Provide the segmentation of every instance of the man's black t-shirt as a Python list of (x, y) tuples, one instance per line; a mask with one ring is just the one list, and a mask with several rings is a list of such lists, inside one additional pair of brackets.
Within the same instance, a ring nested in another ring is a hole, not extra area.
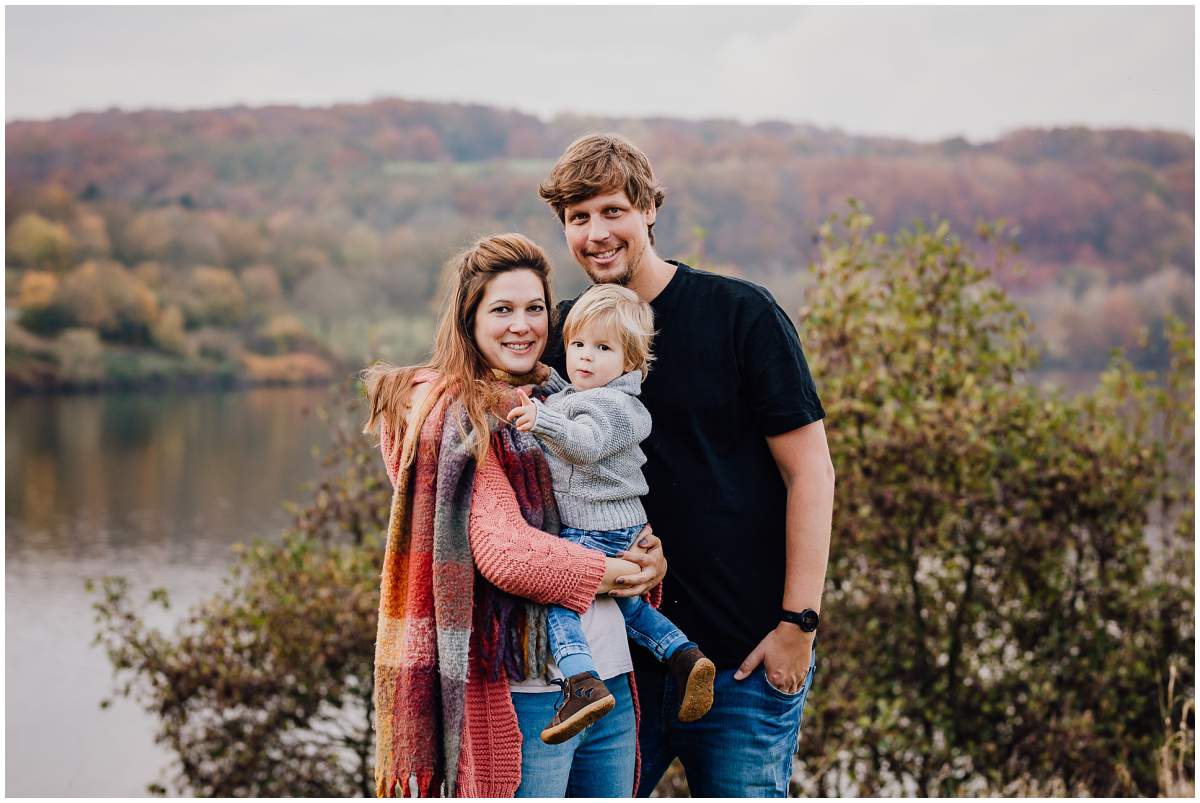
[[(653, 418), (652, 434), (641, 444), (648, 460), (643, 470), (650, 489), (643, 501), (654, 533), (662, 539), (669, 564), (661, 610), (722, 669), (735, 668), (779, 621), (786, 566), (785, 487), (765, 440), (825, 417), (794, 325), (765, 289), (747, 281), (721, 276), (674, 263), (678, 267), (668, 286), (651, 303), (655, 316), (654, 362), (640, 396)], [(545, 361), (566, 376), (560, 325), (574, 301), (561, 302), (557, 324), (551, 331)], [(634, 650), (639, 669), (654, 663)]]

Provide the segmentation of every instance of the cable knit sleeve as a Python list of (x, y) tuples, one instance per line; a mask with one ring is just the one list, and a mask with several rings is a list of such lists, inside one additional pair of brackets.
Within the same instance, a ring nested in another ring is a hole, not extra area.
[(470, 545), (476, 564), (487, 579), (505, 591), (544, 604), (558, 604), (581, 613), (591, 605), (605, 573), (605, 559), (602, 553), (579, 546), (530, 526), (522, 518), (515, 493), (498, 462), (491, 454), (476, 473), (469, 527)]

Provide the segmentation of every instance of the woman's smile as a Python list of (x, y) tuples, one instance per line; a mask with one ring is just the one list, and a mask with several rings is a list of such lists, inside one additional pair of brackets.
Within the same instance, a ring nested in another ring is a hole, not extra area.
[(481, 354), (489, 367), (520, 375), (532, 371), (546, 344), (549, 320), (543, 285), (537, 273), (527, 269), (518, 269), (499, 274), (489, 282), (478, 305), (475, 317), (474, 338)]

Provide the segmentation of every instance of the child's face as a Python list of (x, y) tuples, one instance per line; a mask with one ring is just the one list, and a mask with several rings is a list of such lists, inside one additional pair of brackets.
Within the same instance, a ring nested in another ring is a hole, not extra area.
[(568, 374), (573, 385), (580, 390), (602, 387), (625, 373), (625, 354), (620, 341), (612, 331), (593, 325), (578, 330), (567, 343), (566, 362)]

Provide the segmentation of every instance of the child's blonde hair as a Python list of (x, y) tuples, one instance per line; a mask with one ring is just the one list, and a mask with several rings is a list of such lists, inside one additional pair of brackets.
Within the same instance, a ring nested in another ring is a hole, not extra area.
[(631, 289), (615, 284), (597, 284), (588, 289), (575, 303), (566, 318), (563, 327), (564, 346), (569, 344), (576, 334), (585, 328), (596, 325), (612, 331), (624, 350), (626, 371), (638, 370), (645, 379), (654, 358), (651, 347), (654, 334), (653, 311), (649, 304), (643, 301)]

